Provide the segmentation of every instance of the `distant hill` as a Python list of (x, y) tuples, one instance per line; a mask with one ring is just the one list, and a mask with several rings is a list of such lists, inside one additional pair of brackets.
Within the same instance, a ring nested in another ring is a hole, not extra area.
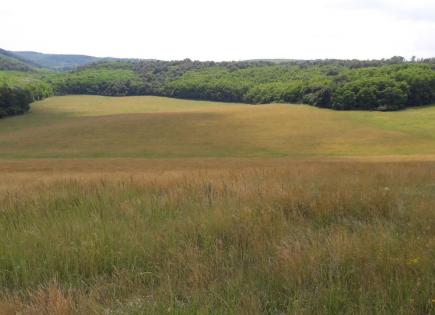
[(29, 71), (33, 70), (38, 67), (37, 65), (30, 61), (24, 59), (19, 56), (18, 56), (11, 52), (1, 49), (0, 50), (0, 70), (17, 71)]
[(31, 51), (9, 51), (0, 48), (0, 70), (23, 71), (29, 71), (37, 68), (41, 68), (60, 71), (72, 70), (84, 66), (104, 61), (137, 61), (140, 59), (134, 59), (106, 57), (98, 57), (85, 55), (65, 54), (49, 54)]
[(30, 61), (44, 68), (56, 70), (70, 70), (80, 66), (101, 60), (106, 58), (100, 58), (91, 56), (83, 55), (76, 55), (54, 54), (46, 54), (37, 52), (27, 51), (16, 51), (18, 52), (13, 52), (13, 54)]

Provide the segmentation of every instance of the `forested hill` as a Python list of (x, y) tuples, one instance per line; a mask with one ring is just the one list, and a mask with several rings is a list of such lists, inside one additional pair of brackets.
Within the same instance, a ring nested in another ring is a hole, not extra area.
[(321, 107), (342, 110), (397, 110), (412, 106), (435, 104), (435, 59), (406, 61), (401, 56), (383, 60), (302, 60), (282, 61), (260, 60), (233, 62), (200, 62), (187, 59), (181, 61), (135, 60), (105, 60), (83, 65), (71, 71), (59, 72), (38, 69), (30, 71), (0, 71), (0, 86), (6, 82), (8, 89), (4, 88), (2, 93), (8, 95), (8, 102), (5, 96), (0, 95), (0, 107), (8, 106), (8, 110), (3, 110), (3, 116), (21, 113), (21, 110), (9, 110), (18, 106), (10, 106), (13, 94), (21, 95), (24, 89), (30, 93), (30, 97), (21, 97), (20, 100), (38, 99), (54, 94), (92, 94), (113, 96), (136, 95), (155, 95), (172, 97), (258, 104), (269, 103), (303, 103)]
[(38, 66), (30, 61), (23, 59), (16, 55), (8, 51), (1, 49), (0, 50), (0, 70), (8, 70), (25, 71), (29, 71), (36, 67)]

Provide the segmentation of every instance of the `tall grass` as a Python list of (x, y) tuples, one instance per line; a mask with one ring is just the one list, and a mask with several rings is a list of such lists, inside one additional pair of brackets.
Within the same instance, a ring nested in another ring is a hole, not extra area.
[(24, 190), (0, 191), (0, 314), (146, 314), (150, 313), (209, 314), (428, 314), (434, 313), (435, 285), (435, 162), (385, 163), (343, 162), (339, 163), (299, 162), (275, 167), (203, 170), (156, 175), (148, 174), (118, 174), (109, 179), (102, 177), (63, 179), (49, 183), (39, 183)]

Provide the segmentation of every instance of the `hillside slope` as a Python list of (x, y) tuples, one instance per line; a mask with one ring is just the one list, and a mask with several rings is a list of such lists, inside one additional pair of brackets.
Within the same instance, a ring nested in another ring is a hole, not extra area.
[(0, 158), (85, 158), (108, 157), (174, 158), (193, 157), (289, 157), (296, 158), (319, 157), (400, 156), (405, 155), (435, 155), (435, 106), (395, 112), (340, 112), (303, 105), (264, 105), (254, 106), (238, 104), (181, 100), (150, 96), (121, 98), (92, 96), (65, 96), (51, 98), (33, 104), (30, 114), (0, 121)]
[(15, 71), (30, 71), (34, 69), (37, 65), (30, 61), (28, 61), (8, 51), (4, 50), (0, 48), (0, 70)]
[(56, 54), (46, 54), (37, 52), (27, 51), (18, 51), (13, 53), (42, 67), (55, 70), (69, 70), (74, 68), (80, 66), (100, 60), (101, 58), (91, 56), (83, 55)]

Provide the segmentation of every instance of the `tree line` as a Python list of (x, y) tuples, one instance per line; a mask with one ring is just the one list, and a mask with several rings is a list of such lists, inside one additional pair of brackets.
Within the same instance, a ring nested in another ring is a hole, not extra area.
[(156, 95), (173, 97), (257, 104), (272, 103), (302, 103), (334, 109), (395, 110), (407, 107), (435, 103), (435, 63), (431, 59), (407, 62), (401, 57), (394, 57), (386, 60), (363, 61), (357, 60), (325, 60), (276, 62), (268, 61), (218, 62), (206, 62), (192, 61), (188, 59), (179, 61), (107, 62), (89, 65), (69, 74), (57, 90), (67, 94), (77, 93), (111, 95)]
[[(142, 61), (106, 61), (89, 64), (68, 72), (43, 72), (38, 71), (22, 72), (19, 76), (14, 72), (3, 72), (3, 77), (9, 78), (8, 86), (3, 85), (0, 96), (3, 116), (24, 113), (31, 102), (51, 95), (78, 94), (91, 94), (113, 96), (140, 95), (152, 95), (231, 102), (242, 102), (254, 104), (277, 103), (300, 103), (340, 110), (354, 109), (363, 110), (396, 110), (411, 106), (417, 106), (435, 103), (435, 59), (426, 59), (407, 61), (400, 56), (384, 60), (300, 60), (282, 61), (260, 60), (233, 62), (201, 62), (188, 59), (177, 61), (146, 60)], [(27, 105), (17, 106), (25, 101)], [(2, 76), (0, 72), (0, 85), (2, 82)], [(14, 74), (18, 78), (12, 81)]]
[(355, 68), (339, 65), (304, 65), (284, 64), (262, 67), (257, 67), (232, 71), (221, 67), (211, 68), (194, 72), (190, 71), (178, 79), (167, 84), (166, 95), (175, 97), (259, 104), (268, 103), (303, 103), (321, 107), (344, 110), (349, 109), (372, 110), (396, 110), (411, 106), (417, 106), (435, 103), (435, 64), (402, 63), (377, 67)]

